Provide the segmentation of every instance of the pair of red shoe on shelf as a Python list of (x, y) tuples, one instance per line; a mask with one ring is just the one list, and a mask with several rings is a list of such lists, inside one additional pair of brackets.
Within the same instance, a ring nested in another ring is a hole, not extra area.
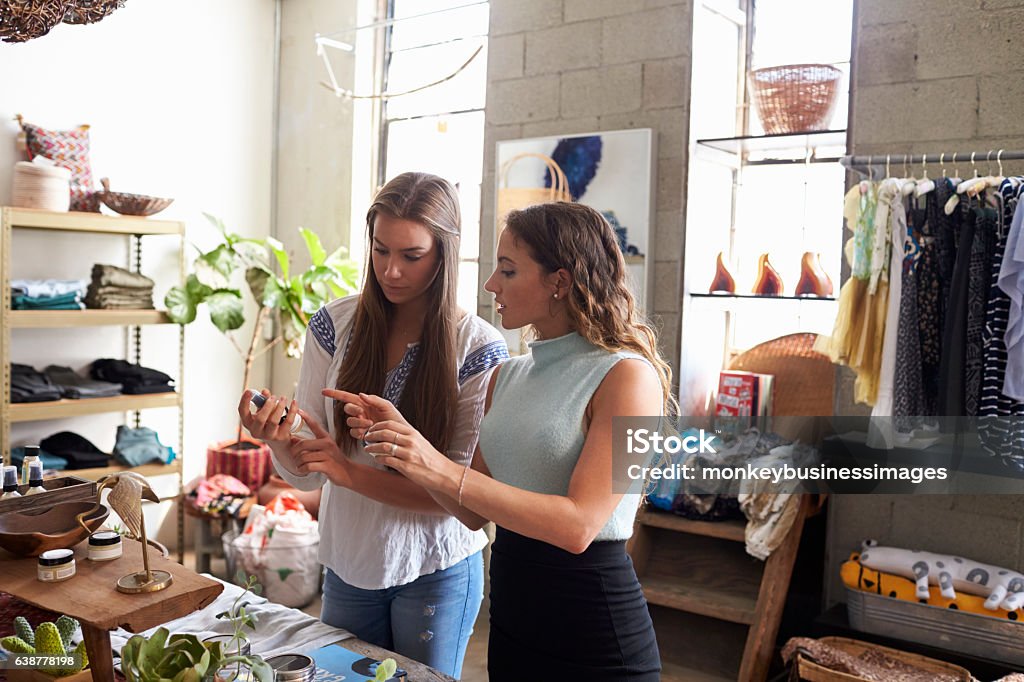
[[(801, 260), (801, 275), (792, 296), (827, 297), (832, 295), (833, 291), (832, 281), (822, 268), (820, 262), (820, 254), (805, 251)], [(770, 296), (782, 296), (784, 287), (781, 277), (770, 263), (768, 254), (764, 253), (759, 258), (758, 275), (752, 291), (755, 295)], [(716, 272), (708, 293), (736, 294), (735, 281), (723, 262), (723, 252), (718, 252)]]

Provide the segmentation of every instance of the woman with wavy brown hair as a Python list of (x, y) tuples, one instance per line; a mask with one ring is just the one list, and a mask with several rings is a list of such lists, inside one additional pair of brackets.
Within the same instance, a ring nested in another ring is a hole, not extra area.
[[(320, 513), (320, 561), (327, 567), (321, 620), (457, 677), (482, 598), (482, 552), (487, 536), (460, 523), (427, 490), (376, 461), (346, 427), (343, 406), (359, 417), (368, 408), (356, 398), (345, 405), (335, 399), (355, 393), (381, 394), (406, 422), (416, 427), (435, 450), (459, 467), (468, 465), (476, 447), (489, 370), (509, 355), (498, 331), (478, 317), (460, 310), (455, 302), (461, 215), (455, 189), (443, 178), (423, 173), (403, 173), (380, 189), (366, 215), (371, 253), (361, 294), (330, 302), (311, 317), (295, 399), (264, 393), (267, 402), (254, 414), (250, 414), (248, 391), (242, 397), (238, 410), (249, 432), (271, 445), (275, 467), (285, 480), (300, 490), (324, 489)], [(293, 436), (288, 429), (296, 412), (303, 418), (303, 429)]]
[(491, 681), (528, 679), (534, 677), (599, 680), (659, 680), (659, 654), (648, 609), (625, 547), (639, 502), (639, 493), (616, 492), (612, 479), (612, 417), (657, 416), (674, 410), (669, 367), (659, 355), (653, 330), (641, 320), (626, 284), (625, 264), (613, 230), (598, 212), (580, 204), (552, 203), (511, 212), (498, 242), (496, 269), (487, 282), (505, 328), (531, 327), (535, 337), (529, 354), (507, 360), (491, 376), (478, 449), (470, 465), (460, 466), (447, 458), (384, 401), (374, 396), (345, 396), (373, 407), (373, 413), (349, 419), (353, 432), (372, 442), (367, 451), (435, 494), (468, 528), (479, 528), (489, 519), (498, 525), (491, 560), (491, 618), (488, 664)]

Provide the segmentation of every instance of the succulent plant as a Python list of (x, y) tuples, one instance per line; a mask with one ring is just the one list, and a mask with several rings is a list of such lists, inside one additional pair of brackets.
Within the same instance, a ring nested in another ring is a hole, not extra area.
[(121, 653), (122, 671), (129, 682), (198, 682), (211, 676), (224, 667), (237, 663), (248, 667), (257, 682), (274, 682), (274, 672), (260, 656), (224, 656), (221, 642), (202, 642), (194, 634), (170, 634), (166, 628), (161, 627), (148, 638), (136, 634), (123, 646)]
[(56, 656), (65, 656), (69, 652), (78, 655), (78, 662), (75, 667), (57, 668), (43, 668), (42, 671), (55, 677), (67, 676), (78, 672), (89, 666), (84, 641), (72, 649), (72, 638), (79, 626), (78, 620), (62, 615), (56, 622), (43, 622), (34, 630), (24, 617), (15, 618), (14, 623), (16, 635), (0, 638), (0, 646), (13, 653), (26, 654), (42, 654)]

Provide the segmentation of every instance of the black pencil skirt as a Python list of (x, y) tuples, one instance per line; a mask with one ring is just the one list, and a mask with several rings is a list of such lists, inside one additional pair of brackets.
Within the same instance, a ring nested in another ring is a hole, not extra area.
[(487, 668), (491, 682), (534, 680), (555, 680), (656, 681), (660, 679), (660, 657), (651, 618), (624, 541), (595, 542), (579, 556), (540, 541), (530, 539), (499, 527), (493, 544), (490, 568), (490, 631)]

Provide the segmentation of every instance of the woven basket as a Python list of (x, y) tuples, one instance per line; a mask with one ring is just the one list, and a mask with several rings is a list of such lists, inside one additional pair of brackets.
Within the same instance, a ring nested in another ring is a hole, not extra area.
[(11, 205), (17, 207), (39, 209), (53, 211), (68, 211), (70, 203), (70, 184), (71, 173), (68, 169), (58, 166), (47, 166), (23, 161), (16, 163), (13, 177)]
[(783, 134), (822, 130), (827, 128), (831, 120), (837, 100), (842, 71), (827, 64), (798, 64), (770, 67), (753, 70), (750, 74), (750, 81), (753, 98), (766, 134)]
[[(572, 197), (569, 191), (568, 181), (563, 171), (554, 160), (545, 155), (537, 153), (521, 153), (508, 160), (502, 165), (499, 176), (500, 182), (497, 201), (497, 211), (499, 222), (511, 211), (528, 207), (533, 205), (560, 201), (572, 202)], [(507, 187), (509, 171), (514, 164), (525, 158), (536, 158), (542, 160), (551, 174), (553, 181), (551, 187), (533, 187), (511, 188)]]
[[(822, 637), (819, 641), (855, 656), (871, 651), (878, 652), (908, 665), (921, 669), (923, 673), (932, 674), (936, 679), (951, 678), (959, 681), (970, 682), (974, 679), (964, 668), (934, 659), (877, 645), (840, 637)], [(797, 655), (795, 664), (800, 679), (809, 682), (864, 682), (866, 678), (829, 669), (810, 660), (805, 652), (801, 651)]]
[(829, 358), (813, 349), (817, 335), (809, 333), (797, 333), (776, 338), (760, 344), (735, 357), (729, 364), (729, 369), (774, 375), (773, 416), (821, 416), (832, 414), (835, 369)]
[(173, 199), (153, 197), (152, 196), (109, 191), (109, 179), (102, 177), (101, 182), (104, 191), (96, 193), (102, 203), (115, 212), (122, 215), (141, 216), (148, 216), (153, 215), (165, 209), (172, 203)]

